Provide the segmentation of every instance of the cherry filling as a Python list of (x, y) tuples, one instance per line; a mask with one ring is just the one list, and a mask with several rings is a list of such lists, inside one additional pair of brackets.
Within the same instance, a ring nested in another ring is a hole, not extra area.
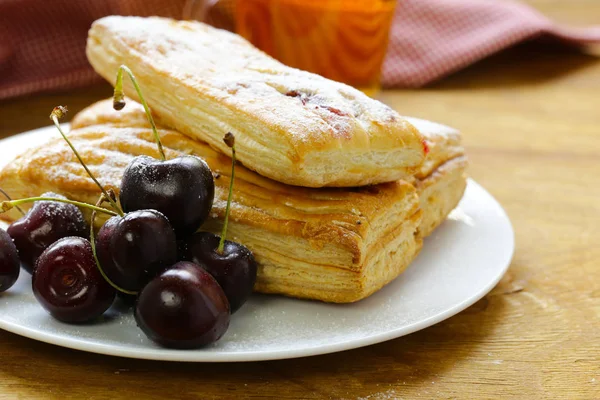
[(291, 90), (293, 91), (288, 91), (285, 95), (289, 97), (299, 97), (303, 105), (307, 105), (306, 104), (308, 101), (308, 96), (305, 94), (295, 90)]
[[(299, 98), (303, 105), (305, 105), (310, 102), (311, 96), (296, 90), (291, 90), (284, 94), (289, 97)], [(325, 109), (330, 112), (339, 116), (349, 116), (349, 114), (340, 110), (340, 109), (331, 106), (319, 104), (315, 104), (315, 109), (321, 108)]]
[(334, 114), (338, 115), (339, 116), (348, 116), (348, 114), (336, 108), (329, 106), (327, 106), (319, 105), (319, 107), (323, 108)]

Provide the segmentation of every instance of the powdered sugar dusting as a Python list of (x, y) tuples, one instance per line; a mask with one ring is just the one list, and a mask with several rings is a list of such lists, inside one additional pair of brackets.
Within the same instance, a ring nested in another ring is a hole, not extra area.
[(400, 399), (400, 398), (397, 392), (393, 389), (390, 389), (385, 391), (376, 393), (363, 397), (359, 397), (355, 400), (385, 400)]
[[(239, 159), (268, 176), (267, 167), (255, 161), (264, 154), (288, 164), (290, 158), (301, 165), (306, 154), (331, 151), (345, 148), (367, 152), (371, 143), (379, 143), (371, 158), (377, 159), (376, 152), (398, 152), (404, 149), (410, 149), (409, 153), (420, 152), (420, 138), (396, 112), (382, 103), (347, 85), (329, 80), (318, 75), (288, 67), (264, 54), (236, 35), (200, 23), (176, 22), (166, 19), (110, 16), (94, 22), (88, 41), (88, 58), (99, 73), (112, 78), (119, 63), (125, 63), (141, 70), (147, 65), (164, 77), (159, 91), (146, 74), (139, 74), (140, 83), (148, 88), (145, 95), (164, 123), (173, 127), (185, 127), (184, 131), (222, 149), (221, 137), (213, 132), (226, 128), (243, 135), (238, 144)], [(206, 108), (194, 107), (184, 117), (173, 112), (188, 107), (183, 91), (206, 103)], [(400, 156), (385, 164), (390, 168), (406, 166), (407, 160)], [(250, 133), (257, 130), (257, 123), (264, 132), (265, 138)], [(236, 125), (231, 124), (231, 113), (236, 115)], [(388, 144), (388, 148), (380, 148), (384, 140)], [(301, 96), (288, 96), (296, 91)], [(412, 156), (416, 165), (420, 160)], [(327, 162), (311, 160), (320, 164)], [(136, 62), (131, 62), (134, 53)]]
[[(41, 212), (45, 220), (60, 220), (70, 232), (78, 231), (81, 227), (86, 225), (86, 221), (85, 221), (82, 213), (77, 206), (60, 202), (44, 201), (37, 201), (32, 210), (33, 211)], [(47, 197), (51, 198), (68, 199), (64, 196), (50, 192), (46, 192), (39, 197)]]

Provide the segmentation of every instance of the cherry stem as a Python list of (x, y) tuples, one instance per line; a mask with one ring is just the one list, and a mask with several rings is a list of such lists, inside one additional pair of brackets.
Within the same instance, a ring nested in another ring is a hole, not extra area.
[[(1, 193), (8, 199), (6, 200), (12, 201), (12, 199), (1, 187), (0, 189), (0, 193)], [(18, 206), (15, 206), (16, 209), (24, 216), (26, 215), (24, 211)]]
[(234, 135), (229, 131), (225, 136), (223, 140), (232, 150), (232, 167), (229, 188), (228, 198), (226, 208), (225, 217), (220, 240), (219, 245), (217, 249), (217, 253), (222, 254), (224, 247), (228, 225), (228, 221), (230, 212), (230, 207), (232, 198), (234, 179), (236, 158), (235, 145), (235, 139)]
[(14, 207), (16, 207), (21, 204), (38, 201), (47, 201), (64, 203), (71, 204), (76, 206), (90, 209), (110, 215), (114, 216), (119, 215), (113, 211), (103, 208), (95, 206), (85, 203), (72, 200), (52, 197), (32, 197), (22, 199), (7, 201), (0, 202), (0, 213), (8, 211)]
[(125, 104), (123, 88), (123, 71), (125, 71), (129, 76), (145, 110), (146, 115), (151, 126), (158, 149), (162, 160), (165, 162), (166, 158), (160, 138), (158, 134), (156, 126), (150, 110), (134, 75), (130, 69), (125, 65), (121, 65), (118, 69), (113, 99), (113, 106), (115, 110), (120, 110), (124, 108)]
[(117, 211), (119, 215), (124, 216), (123, 212), (116, 202), (109, 196), (107, 192), (94, 176), (89, 169), (71, 142), (60, 127), (59, 119), (65, 115), (67, 111), (67, 107), (61, 106), (55, 107), (50, 115), (50, 119), (54, 122), (54, 124), (77, 158), (85, 170), (88, 175), (100, 189), (101, 191), (108, 200), (115, 211)]
[[(105, 273), (102, 268), (97, 256), (96, 250), (95, 237), (94, 225), (96, 216), (96, 211), (94, 210), (91, 215), (90, 226), (90, 242), (92, 249), (94, 259), (97, 267), (99, 271), (102, 276), (106, 281), (110, 285), (115, 289), (126, 294), (133, 295), (137, 295), (137, 292), (129, 291), (122, 288), (115, 284)], [(97, 207), (101, 206), (103, 202), (107, 200), (105, 195), (103, 193), (96, 204), (96, 208)]]

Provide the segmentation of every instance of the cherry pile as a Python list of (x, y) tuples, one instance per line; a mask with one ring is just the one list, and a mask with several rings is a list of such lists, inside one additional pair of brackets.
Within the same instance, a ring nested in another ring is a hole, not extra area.
[[(32, 274), (33, 293), (41, 305), (55, 318), (67, 323), (81, 323), (94, 320), (103, 315), (118, 297), (133, 301), (135, 321), (149, 338), (163, 346), (177, 348), (197, 348), (219, 340), (228, 328), (231, 315), (241, 307), (249, 297), (256, 281), (257, 266), (251, 251), (239, 243), (225, 240), (235, 173), (235, 142), (232, 133), (225, 134), (224, 141), (232, 150), (232, 171), (225, 220), (221, 236), (198, 231), (210, 213), (214, 198), (214, 184), (212, 172), (203, 160), (194, 156), (183, 156), (167, 160), (151, 114), (133, 74), (125, 65), (120, 67), (115, 88), (114, 108), (123, 109), (122, 75), (125, 71), (130, 77), (143, 105), (152, 128), (161, 159), (142, 156), (134, 158), (125, 170), (120, 187), (120, 197), (106, 190), (91, 173), (57, 122), (66, 113), (66, 107), (56, 107), (50, 117), (84, 168), (103, 193), (96, 205), (80, 203), (49, 192), (39, 197), (0, 202), (0, 213), (24, 203), (34, 202), (32, 208), (5, 231), (0, 230), (0, 292), (9, 289), (19, 277), (19, 265)], [(94, 224), (97, 211), (111, 216), (96, 234)], [(93, 209), (89, 228), (79, 207)]]

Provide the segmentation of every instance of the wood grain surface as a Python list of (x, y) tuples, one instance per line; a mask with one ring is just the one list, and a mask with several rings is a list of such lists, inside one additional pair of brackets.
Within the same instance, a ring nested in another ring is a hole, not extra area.
[[(492, 57), (423, 90), (383, 92), (380, 98), (404, 114), (440, 121), (461, 129), (471, 161), (470, 175), (496, 196), (511, 217), (516, 233), (516, 253), (508, 274), (490, 294), (464, 312), (430, 328), (399, 339), (361, 349), (318, 357), (272, 362), (229, 364), (182, 364), (141, 361), (94, 355), (52, 346), (0, 331), (0, 399), (128, 398), (151, 399), (167, 398), (378, 399), (600, 399), (600, 61), (598, 49), (581, 52), (549, 45), (526, 44)], [(55, 104), (68, 104), (73, 112), (111, 94), (108, 84), (69, 93), (35, 96), (0, 103), (0, 138), (48, 124), (47, 114)], [(574, 24), (600, 23), (600, 1), (584, 0), (563, 1), (531, 0), (532, 4), (555, 19)]]

